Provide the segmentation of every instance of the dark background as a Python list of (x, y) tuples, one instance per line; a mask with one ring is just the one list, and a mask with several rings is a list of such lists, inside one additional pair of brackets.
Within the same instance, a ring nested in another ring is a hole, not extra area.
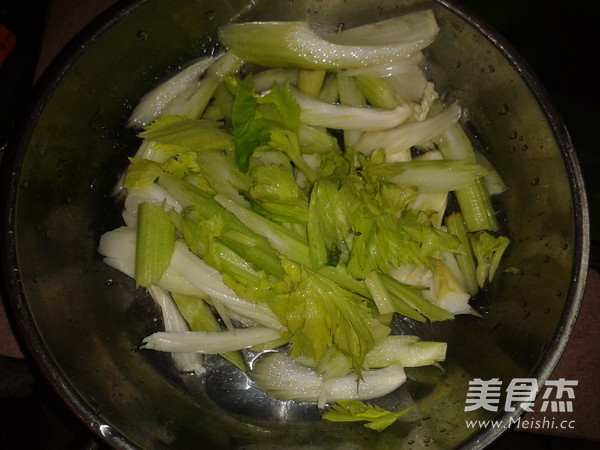
[[(518, 52), (541, 81), (570, 132), (583, 171), (590, 208), (593, 238), (600, 241), (600, 178), (597, 173), (600, 168), (600, 157), (597, 140), (600, 123), (598, 111), (598, 59), (598, 22), (600, 1), (594, 0), (572, 1), (562, 0), (463, 0), (457, 2), (501, 34)], [(0, 355), (0, 449), (91, 449), (104, 447), (92, 438), (87, 429), (61, 402), (34, 368), (25, 359)], [(53, 19), (56, 32), (57, 20), (63, 20), (66, 27), (80, 29), (88, 21), (81, 22), (78, 14), (86, 8), (99, 12), (112, 1), (80, 0), (73, 1), (61, 0), (5, 0), (0, 3), (0, 23), (12, 29), (19, 39), (19, 45), (0, 68), (0, 149), (4, 147), (21, 112), (26, 105), (32, 83), (36, 76), (36, 67), (44, 67), (52, 56), (44, 52), (38, 62), (38, 53), (44, 33), (47, 18)], [(497, 450), (528, 448), (532, 450), (572, 448), (577, 449), (598, 448), (598, 442), (555, 436), (531, 434), (513, 430), (506, 433), (492, 448)], [(590, 311), (597, 313), (598, 295), (594, 296)], [(598, 347), (592, 344), (588, 351), (595, 359), (598, 354)], [(71, 2), (75, 7), (66, 15), (64, 6)], [(594, 249), (591, 262), (597, 267), (598, 257)], [(597, 418), (600, 411), (592, 410), (589, 415)]]

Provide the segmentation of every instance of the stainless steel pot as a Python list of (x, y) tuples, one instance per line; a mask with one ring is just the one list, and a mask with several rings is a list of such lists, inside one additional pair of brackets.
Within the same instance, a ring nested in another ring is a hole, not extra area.
[[(321, 448), (485, 447), (501, 433), (503, 428), (466, 429), (465, 419), (494, 418), (510, 423), (520, 412), (463, 411), (470, 379), (534, 377), (542, 384), (558, 361), (576, 317), (584, 286), (589, 242), (587, 207), (580, 172), (569, 137), (535, 77), (502, 39), (452, 4), (442, 1), (291, 0), (274, 2), (265, 0), (147, 0), (120, 5), (56, 63), (47, 76), (5, 162), (2, 180), (2, 267), (6, 296), (13, 306), (29, 351), (51, 383), (83, 421), (115, 448)], [(122, 127), (133, 104), (163, 75), (213, 46), (218, 26), (232, 20), (306, 20), (323, 28), (358, 25), (422, 7), (433, 7), (442, 29), (429, 54), (429, 67), (439, 84), (459, 99), (469, 112), (467, 126), (511, 188), (496, 200), (512, 243), (503, 266), (519, 268), (517, 273), (502, 272), (491, 287), (473, 302), (486, 318), (460, 317), (450, 323), (413, 327), (417, 334), (450, 342), (445, 371), (424, 369), (412, 373), (413, 380), (387, 402), (415, 401), (418, 413), (414, 419), (379, 434), (360, 426), (321, 422), (313, 411), (273, 401), (246, 387), (235, 375), (222, 366), (204, 380), (176, 373), (167, 356), (138, 350), (141, 338), (161, 327), (157, 308), (126, 278), (103, 264), (96, 250), (100, 234), (120, 224), (120, 212), (109, 193), (135, 147), (135, 137)]]

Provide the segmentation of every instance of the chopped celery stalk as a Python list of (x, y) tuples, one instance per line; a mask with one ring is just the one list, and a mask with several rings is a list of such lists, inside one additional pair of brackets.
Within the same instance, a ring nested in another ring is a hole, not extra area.
[(324, 38), (317, 35), (306, 22), (262, 22), (230, 24), (220, 28), (220, 40), (227, 49), (245, 61), (268, 67), (279, 67), (284, 66), (319, 70), (366, 66), (387, 63), (407, 57), (421, 50), (432, 42), (439, 29), (432, 11), (417, 12), (329, 35)]
[(462, 214), (455, 212), (445, 218), (445, 224), (449, 233), (457, 237), (461, 244), (462, 252), (455, 254), (455, 259), (462, 274), (466, 290), (472, 297), (478, 292), (479, 288), (476, 273), (476, 263), (471, 244), (468, 232), (466, 228)]
[(402, 72), (391, 75), (388, 77), (388, 81), (394, 90), (400, 98), (407, 102), (419, 103), (423, 97), (428, 84), (428, 80), (425, 74), (418, 65), (412, 68), (408, 68), (407, 72)]
[(497, 195), (502, 193), (509, 189), (508, 187), (498, 172), (488, 159), (480, 152), (474, 149), (475, 154), (477, 162), (487, 168), (488, 168), (488, 174), (484, 178), (485, 183), (488, 191), (490, 195)]
[(184, 116), (197, 119), (201, 117), (213, 96), (216, 89), (220, 82), (219, 78), (215, 76), (210, 76), (204, 78), (196, 85), (189, 88), (182, 92), (170, 102), (165, 107), (161, 114), (163, 116)]
[(233, 331), (193, 331), (173, 333), (163, 332), (157, 332), (143, 339), (143, 343), (142, 348), (175, 353), (182, 352), (190, 352), (206, 354), (220, 354), (235, 351), (262, 344), (278, 339), (281, 334), (277, 331), (269, 328), (255, 327), (250, 328), (240, 328)]
[(264, 70), (253, 75), (252, 80), (254, 85), (254, 89), (258, 92), (262, 92), (270, 90), (275, 83), (285, 87), (286, 84), (295, 85), (298, 83), (299, 75), (298, 69), (282, 68), (273, 68)]
[[(181, 314), (189, 326), (189, 331), (209, 331), (214, 332), (222, 330), (210, 307), (202, 298), (191, 296), (177, 294), (173, 294), (172, 297)], [(247, 367), (243, 356), (238, 352), (229, 352), (219, 354), (240, 369), (246, 371)], [(164, 328), (166, 332), (177, 331), (185, 331), (183, 330), (176, 330)]]
[(182, 146), (191, 148), (198, 151), (207, 150), (228, 150), (233, 148), (233, 141), (231, 135), (222, 129), (217, 122), (207, 120), (172, 117), (166, 117), (158, 119), (150, 125), (142, 132), (137, 135), (141, 138), (165, 144)]
[(307, 125), (318, 126), (323, 126), (328, 128), (346, 130), (377, 131), (395, 127), (406, 121), (412, 112), (410, 108), (406, 106), (400, 106), (391, 110), (386, 110), (374, 107), (358, 106), (352, 106), (340, 104), (330, 104), (308, 96), (294, 89), (294, 97), (301, 109), (300, 120)]
[[(99, 253), (104, 256), (104, 262), (108, 265), (122, 272), (132, 278), (134, 277), (135, 261), (136, 229), (129, 227), (121, 227), (106, 233), (101, 236), (99, 247)], [(196, 296), (206, 295), (191, 284), (180, 274), (175, 271), (171, 268), (167, 268), (160, 279), (156, 282), (156, 286), (170, 292)]]
[(393, 109), (399, 106), (394, 92), (391, 86), (387, 82), (385, 78), (369, 76), (357, 76), (355, 79), (358, 87), (363, 93), (369, 104), (384, 109)]
[(390, 129), (385, 129), (382, 131), (377, 131), (365, 132), (361, 138), (356, 144), (356, 150), (369, 156), (374, 150), (383, 149), (387, 155), (391, 155), (421, 144), (425, 143), (435, 138), (457, 122), (461, 113), (461, 107), (457, 104), (453, 104), (440, 114), (432, 118), (419, 122), (408, 122)]
[(239, 205), (228, 199), (222, 196), (216, 195), (215, 200), (251, 230), (267, 239), (272, 248), (276, 250), (291, 260), (306, 266), (311, 266), (308, 245), (305, 240), (296, 233), (244, 207)]
[(365, 95), (358, 86), (354, 77), (338, 77), (338, 88), (339, 92), (340, 102), (345, 105), (354, 106), (367, 105), (367, 100)]
[(480, 287), (484, 287), (487, 283), (492, 281), (495, 274), (499, 266), (502, 256), (510, 242), (508, 238), (504, 236), (495, 237), (489, 233), (484, 231), (474, 233), (470, 236), (473, 252), (476, 258), (477, 263), (476, 274), (478, 283)]
[(445, 360), (447, 346), (446, 342), (421, 341), (417, 336), (390, 335), (374, 346), (367, 354), (365, 361), (368, 368), (379, 368), (388, 366), (394, 364), (398, 364), (404, 367), (417, 367), (431, 365)]
[(161, 278), (170, 263), (173, 254), (175, 242), (175, 228), (168, 213), (160, 206), (153, 205), (149, 203), (141, 203), (138, 207), (138, 211), (134, 277), (138, 286), (148, 287)]
[(130, 164), (127, 169), (123, 183), (123, 187), (127, 189), (145, 188), (153, 184), (156, 179), (163, 173), (161, 166), (154, 162), (146, 159), (138, 158), (129, 158)]
[(465, 187), (454, 192), (469, 233), (486, 230), (491, 231), (499, 231), (499, 225), (491, 200), (491, 198), (485, 184), (483, 177), (477, 177)]
[(337, 81), (337, 76), (333, 73), (328, 73), (325, 78), (322, 88), (318, 96), (318, 99), (324, 102), (331, 103), (336, 103), (339, 97), (339, 93)]
[(298, 132), (299, 143), (300, 149), (303, 154), (319, 154), (340, 153), (340, 149), (338, 141), (323, 127), (311, 126), (304, 124), (300, 124)]
[(202, 168), (202, 173), (214, 191), (248, 207), (248, 203), (242, 197), (239, 192), (248, 190), (251, 183), (247, 175), (240, 172), (230, 156), (216, 151), (198, 152), (198, 163)]
[(206, 57), (200, 59), (156, 87), (143, 96), (140, 101), (131, 114), (127, 124), (130, 127), (141, 127), (149, 124), (160, 114), (164, 107), (180, 93), (194, 84), (204, 72), (207, 69), (213, 64), (217, 57)]
[(419, 290), (411, 286), (404, 285), (388, 275), (382, 274), (381, 276), (385, 286), (392, 295), (395, 295), (411, 307), (427, 318), (431, 321), (440, 321), (452, 319), (455, 315), (435, 305), (424, 298), (419, 291)]
[[(484, 179), (478, 178), (462, 188), (455, 193), (458, 204), (469, 232), (474, 232), (484, 230), (497, 231), (499, 226)], [(461, 160), (471, 162), (476, 162), (476, 158), (474, 150), (470, 141), (460, 124), (455, 124), (442, 134), (438, 149), (445, 159), (452, 160)], [(488, 170), (482, 176), (488, 175), (490, 170)]]
[(266, 238), (252, 230), (232, 214), (226, 210), (210, 195), (183, 180), (169, 174), (163, 174), (157, 182), (186, 209), (190, 218), (196, 218), (200, 221), (210, 219), (215, 216), (221, 216), (224, 222), (224, 230), (234, 230), (248, 235), (255, 243), (251, 248), (237, 242), (227, 242), (228, 246), (249, 262), (276, 276), (283, 276), (283, 271), (279, 257)]
[(371, 294), (364, 282), (353, 277), (352, 277), (343, 263), (339, 263), (335, 266), (324, 266), (318, 269), (317, 273), (333, 281), (340, 286), (351, 292), (356, 292), (364, 297), (369, 298)]
[(318, 97), (319, 94), (323, 85), (324, 79), (326, 74), (326, 70), (300, 70), (297, 83), (297, 88), (303, 93), (312, 97)]
[[(256, 387), (263, 390), (276, 399), (314, 402), (318, 401), (324, 386), (323, 378), (316, 371), (297, 362), (282, 352), (272, 352), (263, 355), (256, 361), (251, 372)], [(362, 371), (360, 377), (353, 372), (334, 380), (325, 402), (335, 401), (341, 399), (367, 400), (380, 397), (394, 391), (405, 382), (406, 377), (401, 366), (394, 365), (381, 369)], [(318, 406), (324, 407), (324, 403)]]
[[(148, 288), (148, 292), (160, 307), (162, 312), (165, 329), (166, 332), (183, 332), (189, 330), (188, 324), (170, 295), (162, 289), (153, 285)], [(201, 355), (193, 353), (177, 353), (172, 355), (176, 368), (183, 372), (193, 372), (199, 375), (206, 371), (202, 363)]]
[(390, 297), (390, 295), (377, 272), (378, 271), (372, 271), (365, 279), (365, 283), (375, 303), (380, 314), (387, 314), (395, 312), (395, 308), (393, 302)]
[[(354, 77), (338, 77), (338, 87), (340, 104), (354, 106), (363, 106), (367, 105), (367, 100), (363, 92), (359, 88)], [(346, 150), (352, 149), (354, 145), (363, 134), (363, 130), (344, 130), (344, 145)]]
[(432, 160), (413, 161), (377, 164), (371, 164), (365, 167), (369, 175), (379, 177), (401, 186), (417, 187), (422, 192), (445, 192), (458, 190), (467, 186), (475, 179), (483, 175), (487, 172), (483, 166), (476, 164), (469, 164), (462, 161)]
[(371, 405), (355, 400), (347, 400), (339, 399), (336, 404), (330, 409), (324, 412), (321, 417), (322, 419), (337, 422), (346, 422), (365, 421), (365, 427), (378, 431), (382, 431), (391, 425), (402, 416), (412, 409), (412, 407), (400, 411), (394, 412), (384, 409), (376, 405)]
[(370, 66), (345, 69), (337, 73), (342, 77), (369, 76), (372, 77), (390, 77), (394, 75), (403, 74), (418, 68), (418, 66), (423, 59), (423, 52), (418, 52), (406, 58), (393, 62)]
[(247, 317), (262, 325), (273, 329), (280, 330), (284, 328), (268, 306), (264, 305), (251, 303), (241, 298), (230, 288), (224, 283), (222, 274), (192, 253), (183, 241), (177, 240), (175, 244), (175, 249), (171, 263), (171, 267), (187, 279), (193, 285), (214, 300), (218, 301), (234, 313)]

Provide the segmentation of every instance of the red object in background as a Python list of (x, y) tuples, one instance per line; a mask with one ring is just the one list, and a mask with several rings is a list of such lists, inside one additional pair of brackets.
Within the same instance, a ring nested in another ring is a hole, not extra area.
[(7, 57), (12, 51), (16, 44), (17, 39), (15, 35), (4, 25), (0, 24), (0, 67)]

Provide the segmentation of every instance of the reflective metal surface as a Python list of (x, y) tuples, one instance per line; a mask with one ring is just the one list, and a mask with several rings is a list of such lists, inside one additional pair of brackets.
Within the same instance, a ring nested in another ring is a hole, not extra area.
[[(532, 75), (501, 40), (446, 2), (413, 1), (299, 0), (277, 2), (233, 0), (149, 0), (119, 8), (55, 66), (24, 125), (5, 172), (2, 264), (10, 298), (20, 316), (22, 330), (39, 365), (66, 401), (105, 441), (118, 448), (421, 448), (484, 447), (502, 431), (491, 428), (477, 435), (465, 426), (465, 419), (493, 418), (487, 411), (463, 412), (469, 379), (536, 377), (543, 382), (558, 359), (574, 322), (584, 283), (588, 249), (587, 209), (577, 163), (567, 134)], [(357, 424), (339, 424), (320, 421), (317, 407), (276, 401), (253, 389), (246, 378), (215, 359), (208, 362), (215, 367), (203, 379), (175, 373), (168, 356), (138, 349), (143, 337), (161, 328), (158, 310), (130, 280), (103, 264), (96, 250), (100, 234), (120, 224), (120, 210), (109, 193), (137, 145), (134, 135), (122, 127), (137, 98), (178, 65), (214, 47), (217, 27), (231, 20), (306, 20), (323, 30), (375, 21), (419, 7), (433, 7), (441, 27), (440, 36), (429, 52), (428, 69), (439, 85), (468, 109), (467, 127), (511, 188), (496, 200), (512, 244), (502, 268), (515, 267), (519, 272), (501, 273), (492, 287), (473, 302), (486, 318), (460, 317), (450, 323), (422, 325), (400, 320), (394, 324), (400, 330), (450, 342), (445, 371), (429, 368), (410, 371), (405, 387), (381, 400), (382, 407), (417, 406), (406, 422), (377, 434)], [(518, 413), (500, 413), (497, 418), (507, 421)]]

